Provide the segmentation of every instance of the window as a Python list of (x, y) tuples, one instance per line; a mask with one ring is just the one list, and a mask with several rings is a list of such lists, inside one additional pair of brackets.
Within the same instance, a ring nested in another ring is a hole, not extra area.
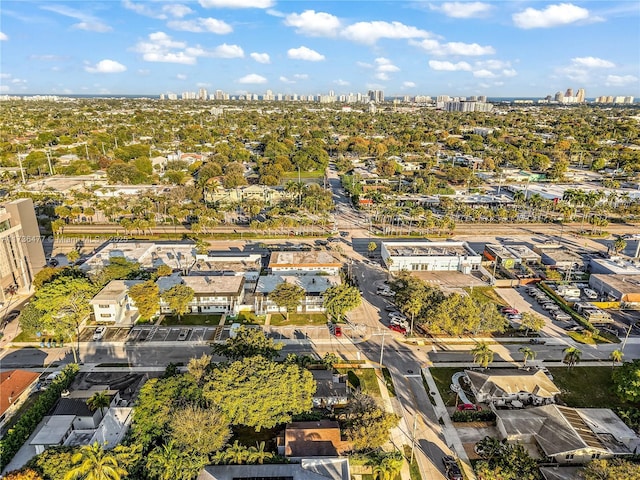
[(110, 314), (101, 314), (100, 317), (103, 318), (110, 318), (113, 316)]
[(572, 460), (574, 457), (574, 455), (572, 454), (567, 454), (565, 457), (566, 460)]
[(101, 305), (103, 304), (97, 306), (102, 309), (106, 309), (110, 308), (110, 305)]

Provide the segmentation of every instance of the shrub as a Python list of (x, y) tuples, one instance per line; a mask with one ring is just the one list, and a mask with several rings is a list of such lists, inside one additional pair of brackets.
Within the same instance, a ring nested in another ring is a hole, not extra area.
[(454, 412), (451, 416), (452, 421), (457, 422), (464, 422), (487, 421), (494, 421), (496, 418), (495, 414), (489, 410), (484, 410), (480, 411), (458, 411)]

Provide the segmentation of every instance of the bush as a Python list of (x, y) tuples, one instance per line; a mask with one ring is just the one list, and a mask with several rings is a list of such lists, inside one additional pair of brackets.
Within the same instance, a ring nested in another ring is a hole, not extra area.
[(451, 416), (452, 421), (457, 422), (464, 422), (487, 421), (494, 421), (496, 418), (495, 414), (489, 410), (484, 410), (480, 411), (458, 411), (454, 412)]
[(55, 404), (60, 397), (61, 392), (67, 389), (75, 377), (79, 370), (78, 364), (70, 364), (63, 369), (61, 374), (57, 376), (47, 390), (41, 394), (31, 407), (22, 415), (13, 428), (11, 428), (0, 442), (0, 471), (4, 469), (24, 443), (29, 437), (44, 417)]

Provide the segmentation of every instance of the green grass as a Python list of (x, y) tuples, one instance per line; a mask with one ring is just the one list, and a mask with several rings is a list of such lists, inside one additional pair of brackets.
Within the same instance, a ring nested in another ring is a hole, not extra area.
[(549, 367), (549, 371), (553, 376), (553, 381), (562, 392), (560, 397), (569, 407), (596, 408), (605, 408), (626, 407), (633, 406), (622, 401), (613, 393), (612, 368), (605, 366), (594, 366), (592, 367), (574, 367), (570, 369), (566, 367)]
[(602, 332), (599, 334), (595, 334), (589, 335), (586, 330), (585, 332), (568, 332), (568, 335), (575, 341), (580, 343), (592, 345), (599, 344), (616, 343), (620, 343), (620, 339), (613, 335), (606, 332)]
[(495, 304), (499, 307), (506, 306), (505, 302), (495, 291), (494, 287), (465, 287), (464, 290), (468, 292), (474, 300), (477, 300), (480, 304), (484, 304), (491, 303)]
[(456, 406), (456, 399), (457, 395), (451, 391), (450, 387), (452, 383), (452, 374), (465, 370), (465, 368), (452, 367), (439, 367), (435, 368), (430, 368), (429, 370), (435, 382), (439, 392), (446, 406)]
[(396, 394), (394, 385), (389, 371), (387, 368), (383, 368), (382, 371), (386, 386), (390, 396), (392, 397), (396, 397), (397, 395)]
[(203, 325), (218, 326), (222, 315), (216, 314), (189, 314), (181, 316), (179, 322), (177, 316), (165, 316), (161, 324), (161, 325), (166, 326), (180, 325), (185, 326)]
[(297, 171), (293, 172), (287, 172), (283, 173), (282, 178), (286, 184), (286, 180), (297, 180), (298, 178), (303, 179), (315, 178), (314, 179), (320, 178), (324, 178), (325, 172), (322, 170), (316, 170), (318, 171), (305, 172), (301, 171), (299, 175)]
[(287, 325), (296, 326), (319, 325), (325, 325), (327, 322), (327, 318), (325, 314), (317, 313), (309, 313), (307, 314), (290, 314), (288, 320), (286, 319), (286, 315), (280, 314), (271, 314), (270, 321), (270, 325), (277, 326), (289, 326)]
[(262, 315), (259, 316), (252, 312), (246, 311), (240, 311), (236, 317), (231, 316), (227, 316), (225, 320), (225, 324), (239, 323), (245, 325), (264, 325), (266, 316)]
[[(414, 450), (414, 456), (413, 461), (409, 464), (410, 470), (410, 476), (411, 480), (422, 480), (422, 479)], [(403, 445), (404, 454), (407, 459), (411, 460), (411, 446), (407, 445)]]
[(366, 369), (350, 369), (352, 368), (344, 369), (337, 369), (339, 373), (346, 374), (349, 382), (353, 388), (359, 388), (363, 393), (377, 398), (381, 397), (380, 389), (378, 383), (375, 369), (368, 368)]

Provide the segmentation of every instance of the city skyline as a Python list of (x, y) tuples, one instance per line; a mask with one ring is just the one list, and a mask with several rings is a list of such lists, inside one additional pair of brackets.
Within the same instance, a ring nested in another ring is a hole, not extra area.
[(587, 97), (606, 95), (640, 96), (638, 45), (640, 37), (638, 4), (629, 2), (277, 2), (273, 0), (208, 0), (173, 2), (124, 0), (115, 2), (6, 1), (0, 14), (0, 95), (43, 94), (87, 94), (118, 95), (176, 93), (202, 88), (224, 91), (232, 95), (270, 91), (306, 95), (332, 91), (341, 93), (383, 90), (387, 96), (418, 95), (483, 95), (497, 97), (544, 97), (569, 88), (585, 89)]

